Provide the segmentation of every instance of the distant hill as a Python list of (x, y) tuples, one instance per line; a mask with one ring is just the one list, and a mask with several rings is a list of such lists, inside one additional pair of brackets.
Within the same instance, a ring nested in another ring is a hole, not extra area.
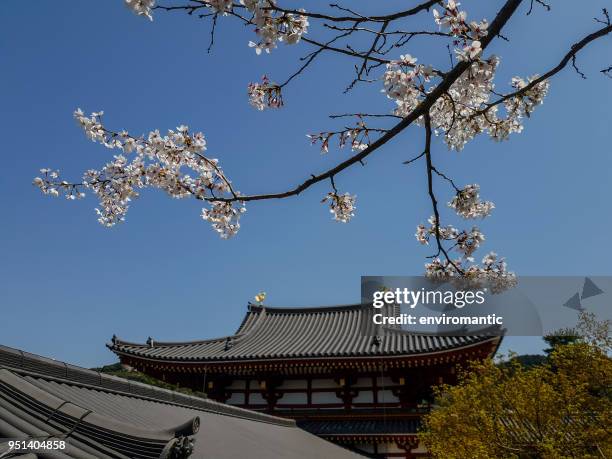
[(511, 358), (510, 360), (499, 363), (499, 366), (507, 366), (511, 364), (516, 362), (520, 363), (523, 367), (528, 368), (541, 365), (547, 362), (547, 356), (539, 354), (527, 354), (523, 355), (517, 355)]

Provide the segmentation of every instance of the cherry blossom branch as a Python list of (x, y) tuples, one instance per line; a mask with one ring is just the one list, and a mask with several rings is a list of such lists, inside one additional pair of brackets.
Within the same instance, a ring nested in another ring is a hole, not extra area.
[[(392, 127), (383, 135), (362, 151), (322, 173), (313, 175), (293, 188), (282, 192), (247, 195), (242, 195), (238, 198), (220, 198), (221, 201), (228, 202), (239, 200), (244, 202), (286, 198), (298, 195), (315, 184), (335, 176), (349, 167), (357, 163), (361, 163), (364, 159), (384, 145), (426, 113), (442, 95), (446, 93), (451, 86), (470, 66), (470, 62), (460, 61), (452, 70), (447, 73), (445, 77), (412, 112), (407, 115), (398, 123)], [(522, 0), (507, 0), (496, 16), (490, 27), (490, 33), (482, 41), (481, 47), (485, 49), (507, 22), (521, 4)]]
[(334, 136), (338, 137), (340, 148), (344, 147), (349, 139), (350, 141), (352, 150), (362, 150), (368, 146), (371, 142), (370, 133), (386, 133), (388, 129), (368, 127), (363, 119), (361, 115), (356, 115), (358, 119), (356, 127), (346, 127), (342, 130), (312, 134), (306, 136), (311, 139), (312, 145), (321, 141), (321, 151), (326, 154), (329, 150), (329, 142)]
[[(44, 194), (55, 196), (61, 191), (69, 200), (82, 197), (81, 189), (89, 189), (99, 198), (101, 210), (97, 209), (102, 225), (111, 226), (123, 220), (132, 199), (137, 197), (139, 188), (155, 187), (175, 198), (191, 196), (208, 203), (201, 214), (224, 239), (237, 233), (246, 202), (293, 197), (322, 181), (329, 180), (332, 188), (323, 199), (336, 221), (346, 223), (354, 216), (356, 196), (339, 192), (335, 180), (337, 175), (366, 158), (413, 124), (425, 127), (425, 146), (422, 153), (403, 163), (410, 164), (425, 157), (429, 197), (434, 211), (428, 227), (418, 224), (416, 238), (422, 245), (436, 239), (437, 252), (426, 266), (427, 276), (443, 279), (455, 276), (470, 278), (494, 277), (498, 286), (512, 283), (515, 275), (507, 271), (504, 259), (491, 252), (482, 259), (482, 266), (472, 264), (472, 255), (485, 238), (477, 227), (459, 231), (451, 225), (441, 226), (439, 205), (434, 190), (434, 174), (451, 184), (455, 194), (448, 206), (465, 219), (484, 218), (491, 213), (494, 203), (480, 200), (478, 184), (470, 184), (460, 188), (450, 177), (436, 168), (432, 159), (432, 135), (442, 135), (449, 148), (459, 151), (473, 138), (485, 132), (498, 142), (522, 130), (524, 121), (544, 99), (548, 90), (548, 79), (570, 64), (584, 77), (576, 63), (576, 54), (590, 43), (612, 31), (609, 13), (604, 9), (604, 18), (595, 20), (605, 26), (574, 44), (558, 65), (541, 76), (514, 77), (511, 82), (514, 91), (504, 95), (495, 91), (495, 74), (500, 61), (496, 56), (483, 57), (484, 51), (495, 38), (507, 39), (500, 33), (523, 0), (507, 0), (490, 25), (486, 20), (468, 22), (467, 15), (455, 1), (425, 1), (407, 10), (380, 16), (367, 16), (336, 4), (329, 6), (343, 13), (336, 15), (280, 7), (272, 0), (193, 0), (187, 5), (156, 7), (166, 11), (180, 10), (202, 18), (213, 17), (209, 52), (215, 41), (215, 27), (222, 16), (230, 16), (253, 28), (257, 38), (248, 45), (258, 54), (271, 52), (280, 43), (295, 44), (301, 41), (315, 48), (300, 59), (303, 64), (280, 85), (264, 76), (260, 83), (250, 83), (248, 89), (250, 103), (259, 110), (283, 107), (282, 89), (308, 68), (322, 52), (329, 51), (357, 59), (354, 78), (347, 90), (359, 82), (376, 81), (369, 75), (385, 65), (382, 93), (396, 104), (395, 110), (390, 114), (360, 113), (330, 115), (332, 119), (353, 116), (359, 118), (355, 126), (308, 135), (314, 143), (321, 141), (323, 151), (327, 153), (330, 139), (337, 136), (341, 148), (349, 140), (354, 154), (321, 173), (312, 175), (284, 192), (244, 195), (236, 192), (215, 159), (205, 157), (206, 143), (202, 133), (191, 134), (186, 126), (180, 126), (163, 137), (156, 129), (144, 137), (133, 137), (125, 132), (112, 132), (102, 125), (101, 112), (87, 117), (79, 109), (74, 115), (89, 139), (122, 152), (100, 170), (86, 170), (81, 183), (70, 183), (59, 179), (59, 174), (46, 169), (34, 181)], [(404, 46), (417, 35), (452, 37), (452, 47), (448, 45), (452, 70), (444, 72), (422, 64), (409, 54), (400, 55), (399, 59), (386, 59), (391, 50)], [(392, 22), (429, 9), (437, 3), (443, 10), (433, 9), (433, 17), (441, 32), (405, 31)], [(307, 36), (310, 20), (328, 21), (322, 26), (338, 34), (325, 40)], [(153, 0), (124, 0), (133, 11), (152, 20)], [(363, 49), (355, 47), (345, 39), (357, 33), (366, 33), (371, 40)], [(385, 118), (397, 120), (396, 124), (386, 128), (366, 126), (366, 118)], [(544, 0), (531, 0), (529, 15), (535, 3), (548, 7)], [(454, 261), (448, 253), (454, 250), (462, 255)], [(498, 108), (503, 103), (506, 116), (500, 116)], [(611, 76), (611, 68), (600, 70), (604, 75)]]
[[(329, 5), (332, 7), (346, 12), (350, 12), (351, 16), (336, 16), (328, 14), (310, 11), (308, 12), (287, 8), (283, 8), (271, 1), (271, 7), (270, 5), (261, 9), (271, 11), (287, 14), (301, 14), (314, 19), (319, 19), (334, 22), (356, 22), (360, 23), (369, 22), (382, 22), (395, 20), (415, 15), (430, 8), (439, 2), (439, 0), (429, 0), (425, 2), (407, 10), (380, 16), (365, 16), (334, 4)], [(188, 12), (191, 16), (195, 11), (206, 8), (217, 8), (218, 2), (199, 0), (189, 0), (197, 4), (193, 5), (187, 5), (167, 6), (159, 5), (152, 8), (167, 11), (183, 10)], [(239, 3), (225, 2), (228, 9), (246, 9), (245, 5)]]
[[(369, 51), (359, 52), (349, 47), (341, 48), (331, 46), (332, 43), (351, 34), (359, 29), (357, 25), (364, 22), (383, 22), (384, 29), (391, 21), (413, 15), (430, 8), (437, 1), (429, 1), (412, 9), (384, 16), (365, 17), (357, 14), (353, 17), (336, 17), (328, 15), (297, 10), (281, 8), (276, 5), (260, 8), (264, 11), (274, 11), (285, 14), (299, 15), (310, 18), (322, 19), (337, 22), (354, 22), (353, 26), (345, 29), (346, 34), (341, 34), (326, 42), (321, 42), (312, 38), (301, 36), (301, 40), (319, 48), (314, 53), (306, 57), (307, 62), (285, 82), (281, 86), (285, 85), (296, 76), (300, 74), (314, 59), (321, 51), (329, 51), (363, 59), (362, 68), (367, 67), (367, 61), (373, 61), (380, 65), (389, 63), (389, 60), (374, 56), (378, 39), (374, 43)], [(190, 15), (201, 8), (214, 8), (217, 12), (219, 8), (218, 2), (193, 0), (199, 3), (195, 5), (173, 6), (157, 6), (153, 9), (159, 9), (167, 11), (184, 10)], [(223, 13), (237, 18), (246, 24), (254, 24), (253, 20), (238, 13), (233, 9), (246, 9), (245, 5), (235, 3), (226, 5)], [(447, 35), (440, 32), (414, 32), (414, 34)], [(218, 13), (200, 15), (199, 18), (218, 15)], [(435, 71), (442, 76), (443, 72)], [(401, 32), (410, 34), (413, 32)], [(211, 43), (215, 39), (211, 37)]]
[(609, 24), (604, 27), (588, 35), (579, 41), (573, 44), (570, 49), (556, 66), (517, 91), (504, 95), (495, 101), (487, 104), (485, 108), (474, 113), (474, 116), (482, 115), (487, 112), (492, 108), (509, 100), (523, 95), (541, 83), (547, 80), (561, 71), (573, 60), (578, 53), (590, 43), (611, 33), (612, 31), (612, 25)]

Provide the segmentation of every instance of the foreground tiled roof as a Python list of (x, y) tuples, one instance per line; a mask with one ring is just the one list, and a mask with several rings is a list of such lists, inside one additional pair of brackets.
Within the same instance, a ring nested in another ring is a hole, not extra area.
[(226, 459), (241, 457), (263, 457), (271, 459), (292, 458), (329, 458), (350, 459), (359, 456), (302, 430), (292, 421), (225, 405), (205, 399), (193, 397), (111, 376), (0, 346), (0, 458), (7, 452), (8, 439), (65, 439), (69, 445), (65, 451), (39, 451), (21, 456), (9, 455), (3, 457), (52, 458), (195, 458)]
[(242, 324), (234, 335), (213, 339), (189, 342), (161, 342), (150, 339), (147, 344), (131, 343), (114, 337), (108, 346), (114, 353), (162, 361), (224, 361), (270, 359), (339, 357), (371, 357), (393, 355), (410, 355), (442, 352), (473, 345), (486, 340), (495, 340), (490, 335), (472, 336), (447, 336), (410, 333), (397, 328), (383, 327), (373, 330), (371, 315), (374, 308), (366, 304), (344, 306), (301, 308), (278, 308), (250, 305)]

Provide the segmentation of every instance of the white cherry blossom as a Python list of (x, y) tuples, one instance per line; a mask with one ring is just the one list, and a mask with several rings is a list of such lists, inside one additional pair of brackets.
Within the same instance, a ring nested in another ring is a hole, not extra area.
[[(251, 1), (253, 0), (240, 2), (253, 14), (252, 22), (255, 26), (255, 31), (259, 38), (258, 42), (250, 41), (249, 46), (255, 49), (258, 55), (264, 51), (268, 53), (277, 46), (277, 42), (284, 42), (287, 44), (293, 44), (298, 43), (303, 35), (307, 33), (309, 24), (307, 16), (301, 14), (297, 15), (290, 13), (281, 13), (276, 11), (272, 2), (267, 0)], [(297, 10), (303, 13), (304, 10)]]
[(275, 84), (271, 83), (268, 77), (264, 75), (261, 83), (249, 83), (248, 87), (249, 103), (258, 110), (262, 111), (266, 108), (281, 108), (284, 103), (283, 101), (281, 87)]
[(485, 19), (480, 22), (471, 21), (468, 25), (467, 20), (467, 12), (459, 10), (460, 3), (450, 0), (444, 5), (444, 10), (441, 12), (434, 8), (433, 13), (435, 22), (442, 28), (448, 29), (449, 33), (454, 37), (463, 40), (471, 39), (476, 40), (487, 35), (488, 31), (488, 23)]
[(462, 253), (463, 256), (467, 258), (471, 257), (474, 252), (479, 248), (482, 242), (484, 242), (485, 238), (482, 232), (477, 227), (473, 227), (469, 232), (464, 231), (457, 236), (456, 241), (456, 250)]
[(448, 205), (455, 210), (457, 214), (465, 218), (483, 218), (490, 215), (491, 211), (495, 208), (494, 202), (480, 200), (479, 192), (480, 188), (477, 184), (466, 185), (466, 186), (456, 194)]
[(126, 6), (130, 8), (134, 13), (146, 17), (151, 21), (153, 20), (152, 13), (152, 9), (155, 5), (155, 0), (125, 0)]
[(207, 0), (210, 7), (212, 9), (217, 13), (225, 15), (232, 10), (233, 4), (233, 0)]
[(335, 192), (331, 192), (321, 201), (324, 202), (329, 201), (330, 207), (330, 211), (334, 216), (334, 220), (343, 223), (348, 223), (353, 216), (354, 216), (356, 196), (345, 193), (340, 195)]
[(213, 229), (218, 232), (221, 238), (227, 239), (235, 235), (241, 227), (239, 221), (242, 213), (246, 212), (246, 208), (242, 204), (237, 208), (233, 207), (231, 203), (227, 202), (213, 201), (210, 209), (202, 208), (202, 218), (212, 224)]
[(460, 61), (471, 61), (477, 58), (481, 54), (482, 50), (481, 45), (481, 41), (476, 40), (467, 45), (461, 50), (457, 50), (457, 56)]

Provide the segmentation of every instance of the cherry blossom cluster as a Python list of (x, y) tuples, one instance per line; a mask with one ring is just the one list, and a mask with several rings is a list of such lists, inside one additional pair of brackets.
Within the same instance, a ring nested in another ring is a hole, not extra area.
[(207, 221), (210, 222), (214, 230), (218, 232), (221, 238), (226, 239), (235, 235), (240, 228), (239, 220), (242, 213), (247, 212), (243, 203), (237, 208), (233, 207), (231, 203), (227, 202), (213, 201), (210, 209), (202, 209), (202, 218)]
[(464, 61), (469, 61), (475, 59), (482, 52), (480, 38), (485, 37), (488, 33), (488, 23), (485, 18), (480, 22), (467, 22), (467, 12), (459, 10), (460, 3), (450, 0), (446, 4), (442, 13), (435, 9), (433, 10), (434, 20), (441, 28), (447, 28), (449, 32), (455, 39), (455, 44), (463, 44), (463, 49), (456, 50), (458, 59)]
[(529, 117), (535, 109), (535, 107), (542, 104), (548, 92), (549, 86), (549, 81), (545, 80), (536, 84), (528, 89), (524, 89), (540, 76), (537, 75), (529, 77), (527, 81), (519, 77), (512, 78), (511, 86), (517, 90), (523, 91), (521, 95), (508, 99), (504, 104), (507, 112), (510, 116), (518, 118), (525, 116)]
[[(434, 215), (428, 219), (429, 226), (419, 224), (415, 236), (418, 242), (427, 246), (432, 238), (444, 242), (453, 242), (452, 248), (461, 255), (452, 261), (444, 251), (445, 259), (439, 257), (442, 248), (438, 250), (438, 254), (425, 267), (427, 277), (442, 281), (454, 280), (460, 278), (465, 279), (474, 286), (486, 283), (495, 294), (516, 285), (516, 276), (507, 270), (507, 266), (504, 259), (491, 252), (484, 257), (480, 265), (474, 264), (474, 254), (485, 240), (484, 234), (475, 226), (468, 230), (459, 230), (451, 225), (441, 226)], [(492, 202), (480, 200), (479, 192), (480, 188), (478, 184), (467, 185), (458, 192), (448, 204), (460, 216), (471, 219), (487, 217), (495, 206)]]
[(473, 21), (469, 23), (467, 21), (467, 12), (459, 10), (460, 3), (453, 0), (448, 0), (445, 6), (443, 5), (444, 10), (440, 13), (437, 9), (433, 9), (434, 21), (440, 26), (448, 29), (451, 35), (464, 41), (470, 40), (478, 40), (488, 34), (488, 21), (484, 19), (480, 22)]
[(211, 9), (212, 9), (217, 13), (221, 14), (226, 15), (232, 10), (233, 6), (233, 0), (208, 0), (207, 2)]
[[(303, 35), (307, 33), (309, 24), (307, 16), (301, 14), (297, 15), (291, 13), (279, 12), (275, 11), (274, 4), (269, 0), (241, 0), (241, 2), (253, 15), (252, 21), (255, 25), (255, 31), (259, 38), (258, 42), (249, 41), (249, 46), (254, 48), (257, 54), (261, 54), (262, 51), (269, 52), (277, 46), (277, 42), (283, 42), (287, 44), (294, 44), (298, 43)], [(297, 10), (303, 13), (304, 10)]]
[(402, 55), (399, 60), (387, 64), (387, 69), (383, 76), (383, 91), (388, 97), (396, 102), (397, 106), (395, 114), (399, 116), (406, 116), (411, 112), (419, 105), (426, 94), (425, 84), (431, 81), (434, 75), (432, 67), (416, 64), (417, 59), (409, 55)]
[[(487, 35), (488, 21), (466, 23), (467, 13), (458, 10), (459, 4), (450, 0), (446, 5), (443, 13), (434, 12), (434, 17), (437, 23), (449, 29), (450, 33), (463, 43), (463, 48), (455, 50), (459, 59), (470, 63), (469, 68), (454, 82), (446, 93), (438, 99), (430, 111), (433, 126), (436, 134), (442, 133), (449, 148), (459, 152), (471, 140), (478, 135), (486, 132), (496, 141), (506, 140), (510, 134), (521, 132), (523, 128), (522, 119), (532, 113), (535, 107), (542, 103), (548, 89), (548, 81), (543, 81), (521, 94), (504, 101), (505, 116), (500, 115), (499, 104), (491, 104), (491, 96), (495, 90), (494, 79), (500, 58), (493, 56), (486, 59), (481, 58), (482, 50), (479, 38)], [(384, 93), (396, 103), (395, 115), (405, 117), (414, 110), (435, 87), (437, 76), (431, 67), (417, 64), (417, 59), (409, 55), (405, 55), (388, 64), (383, 79)], [(537, 77), (531, 77), (527, 82), (516, 76), (510, 83), (515, 90), (523, 88)]]
[[(499, 258), (495, 252), (490, 252), (482, 258), (481, 265), (465, 263), (469, 260), (458, 259), (453, 261), (443, 260), (437, 257), (425, 265), (426, 271), (426, 276), (431, 279), (446, 282), (450, 281), (458, 283), (464, 288), (476, 288), (489, 287), (492, 293), (500, 293), (517, 285), (517, 279), (515, 273), (508, 270), (507, 265), (504, 258)], [(461, 269), (461, 273), (456, 269)]]
[(487, 284), (490, 286), (492, 293), (499, 293), (504, 291), (517, 285), (517, 279), (514, 272), (508, 271), (507, 264), (504, 258), (500, 258), (495, 252), (489, 252), (482, 260), (482, 267), (474, 266), (467, 270), (466, 274), (469, 280), (470, 277), (483, 278), (487, 280)]
[(428, 220), (430, 225), (426, 226), (421, 224), (417, 226), (417, 231), (415, 234), (417, 241), (424, 245), (428, 245), (431, 238), (436, 238), (436, 231), (440, 240), (449, 241), (454, 241), (454, 249), (462, 254), (463, 257), (468, 258), (477, 250), (485, 239), (484, 234), (475, 226), (469, 231), (460, 231), (451, 225), (443, 226), (437, 225), (435, 216), (431, 216)]
[(39, 188), (43, 194), (54, 197), (58, 197), (60, 194), (60, 190), (68, 200), (82, 199), (86, 196), (83, 192), (79, 192), (75, 186), (65, 181), (59, 181), (59, 171), (54, 171), (48, 168), (39, 169), (42, 177), (37, 177), (33, 180), (33, 184)]
[(461, 190), (459, 190), (448, 205), (455, 210), (457, 214), (467, 219), (482, 218), (489, 216), (492, 211), (495, 207), (494, 203), (490, 201), (481, 201), (479, 194), (480, 187), (476, 184), (470, 184), (472, 185), (467, 185)]
[(354, 127), (348, 127), (341, 131), (331, 132), (323, 132), (312, 134), (307, 134), (307, 137), (311, 140), (311, 144), (321, 143), (321, 153), (328, 153), (330, 140), (336, 136), (338, 139), (338, 144), (339, 148), (343, 148), (349, 142), (353, 151), (361, 151), (367, 148), (371, 142), (370, 135), (372, 131), (380, 132), (380, 129), (373, 129), (368, 127), (362, 117), (358, 116), (358, 121)]
[[(523, 118), (532, 113), (535, 107), (543, 102), (548, 90), (548, 81), (544, 81), (527, 90), (525, 94), (512, 97), (504, 102), (505, 116), (498, 111), (499, 104), (491, 104), (490, 99), (495, 87), (493, 80), (499, 63), (499, 58), (494, 55), (487, 59), (479, 59), (471, 62), (470, 67), (451, 87), (445, 96), (438, 99), (431, 110), (432, 123), (435, 129), (444, 132), (446, 142), (450, 149), (459, 151), (471, 140), (478, 135), (486, 132), (493, 140), (500, 141), (505, 140), (513, 133), (520, 133), (523, 129)], [(516, 89), (522, 80), (516, 76), (512, 81), (512, 87)], [(530, 77), (530, 81), (537, 77)]]
[(334, 220), (347, 224), (354, 215), (356, 196), (348, 193), (340, 194), (340, 195), (335, 192), (331, 192), (321, 201), (324, 203), (329, 201), (330, 207), (330, 211), (334, 216)]
[(441, 240), (454, 240), (459, 236), (459, 231), (451, 225), (444, 227), (438, 224), (435, 216), (431, 216), (428, 220), (429, 226), (421, 224), (417, 226), (417, 232), (414, 234), (418, 242), (424, 245), (428, 245), (431, 236), (436, 237), (436, 230)]
[(470, 231), (461, 231), (456, 238), (456, 250), (461, 253), (464, 257), (469, 258), (479, 247), (482, 242), (484, 242), (485, 238), (482, 232), (478, 228), (474, 226)]
[[(460, 151), (471, 140), (479, 134), (486, 131), (491, 125), (491, 117), (482, 116), (475, 116), (475, 112), (483, 107), (490, 99), (491, 92), (494, 88), (493, 78), (500, 61), (495, 55), (486, 60), (480, 59), (471, 63), (469, 69), (462, 74), (449, 89), (446, 95), (437, 100), (431, 110), (432, 126), (438, 131), (443, 131), (445, 135), (445, 141), (450, 149)], [(492, 112), (490, 116), (496, 116)]]
[(158, 130), (150, 131), (147, 136), (133, 137), (127, 131), (115, 132), (103, 127), (102, 112), (95, 112), (88, 116), (78, 109), (74, 113), (74, 117), (88, 138), (109, 148), (122, 151), (99, 170), (92, 169), (85, 172), (82, 182), (74, 183), (59, 180), (59, 172), (42, 169), (43, 177), (34, 178), (34, 183), (42, 192), (53, 196), (62, 191), (70, 199), (84, 197), (83, 189), (89, 189), (97, 196), (100, 205), (96, 210), (100, 224), (110, 227), (124, 220), (131, 201), (139, 195), (138, 190), (147, 187), (162, 188), (170, 197), (181, 198), (191, 196), (211, 202), (211, 210), (204, 209), (202, 215), (222, 237), (231, 237), (239, 228), (238, 219), (245, 210), (242, 202), (237, 209), (232, 204), (216, 200), (223, 195), (238, 197), (216, 160), (204, 156), (206, 142), (202, 133), (191, 133), (187, 126), (182, 125), (162, 136)]
[[(257, 54), (261, 54), (262, 51), (269, 52), (276, 47), (278, 42), (283, 42), (287, 44), (297, 44), (303, 35), (307, 33), (309, 25), (308, 17), (303, 14), (295, 14), (287, 12), (279, 12), (271, 0), (240, 0), (240, 4), (253, 15), (249, 22), (255, 25), (255, 32), (259, 38), (258, 42), (250, 41), (249, 46), (254, 48)], [(125, 4), (135, 13), (153, 20), (152, 11), (155, 5), (155, 0), (125, 0)], [(227, 15), (233, 12), (234, 4), (233, 0), (207, 0), (201, 3), (207, 6), (216, 14)], [(304, 13), (303, 8), (299, 12)]]
[(271, 108), (281, 108), (283, 105), (282, 91), (280, 86), (271, 83), (268, 77), (264, 75), (261, 83), (250, 83), (248, 86), (249, 103), (258, 110), (263, 111), (266, 107)]
[(125, 0), (126, 6), (132, 10), (136, 14), (146, 17), (150, 20), (153, 21), (152, 13), (152, 9), (155, 5), (155, 0)]

